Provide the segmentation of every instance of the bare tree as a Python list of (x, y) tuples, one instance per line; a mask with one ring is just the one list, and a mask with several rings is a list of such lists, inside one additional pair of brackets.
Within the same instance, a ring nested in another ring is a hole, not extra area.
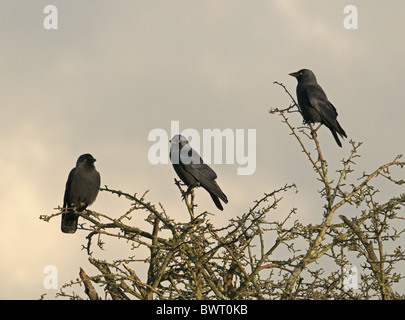
[[(75, 299), (84, 299), (83, 295), (75, 293), (74, 288), (81, 288), (89, 299), (303, 299), (404, 299), (403, 276), (399, 270), (405, 260), (404, 251), (399, 243), (405, 231), (402, 207), (405, 203), (405, 194), (384, 194), (385, 199), (383, 203), (377, 201), (378, 190), (375, 183), (382, 179), (392, 185), (402, 185), (404, 180), (396, 178), (398, 171), (405, 167), (400, 154), (370, 173), (363, 173), (354, 179), (356, 162), (361, 144), (350, 140), (351, 150), (349, 156), (341, 161), (341, 168), (334, 170), (338, 177), (331, 180), (328, 164), (322, 154), (316, 131), (311, 124), (296, 128), (287, 116), (298, 111), (297, 104), (283, 84), (275, 82), (290, 96), (292, 102), (287, 109), (270, 109), (270, 115), (278, 115), (287, 126), (313, 168), (315, 177), (322, 185), (319, 195), (324, 204), (320, 209), (319, 220), (306, 226), (295, 218), (298, 209), (294, 207), (280, 214), (278, 205), (283, 198), (282, 194), (296, 190), (295, 184), (288, 184), (264, 195), (243, 213), (232, 219), (224, 226), (215, 226), (208, 220), (210, 212), (200, 212), (194, 201), (194, 192), (188, 193), (180, 181), (174, 180), (185, 203), (184, 209), (190, 216), (190, 222), (181, 223), (172, 219), (161, 204), (155, 205), (146, 200), (147, 193), (139, 196), (104, 187), (99, 190), (130, 200), (129, 210), (116, 218), (92, 211), (77, 213), (85, 222), (78, 227), (87, 233), (85, 249), (89, 257), (89, 263), (97, 268), (99, 274), (89, 275), (80, 267), (79, 279), (63, 285), (57, 296)], [(95, 246), (103, 248), (104, 242), (112, 238), (132, 244), (133, 255), (112, 261), (96, 257), (92, 250)], [(344, 283), (350, 278), (353, 256), (362, 268), (357, 289)], [(143, 215), (150, 225), (149, 229), (136, 227), (130, 224), (133, 215)], [(57, 213), (39, 217), (46, 222), (61, 214), (63, 209), (59, 207)], [(140, 251), (147, 249), (147, 257), (141, 258)], [(402, 291), (398, 292), (394, 287), (402, 282)], [(282, 218), (278, 220), (274, 218), (276, 211)]]

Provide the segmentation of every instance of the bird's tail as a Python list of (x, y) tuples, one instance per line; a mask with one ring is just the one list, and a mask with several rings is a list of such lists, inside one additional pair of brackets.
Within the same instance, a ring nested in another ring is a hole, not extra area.
[(330, 130), (336, 142), (339, 146), (340, 147), (342, 147), (342, 145), (337, 134), (339, 134), (343, 139), (343, 137), (347, 138), (347, 136), (345, 132), (338, 122), (337, 120), (335, 124), (335, 126), (331, 127), (330, 126)]
[(223, 207), (218, 197), (212, 193), (210, 191), (210, 195), (216, 206), (219, 210), (223, 211)]
[(339, 147), (342, 147), (342, 145), (337, 134), (337, 131), (332, 128), (331, 130), (330, 130), (333, 135), (334, 138)]
[(69, 212), (67, 213), (63, 213), (62, 215), (61, 228), (62, 232), (67, 233), (71, 233), (71, 234), (75, 233), (77, 229), (78, 219), (78, 215), (73, 212)]
[(223, 207), (219, 199), (221, 199), (224, 203), (228, 203), (228, 201), (227, 197), (222, 191), (218, 185), (214, 180), (213, 182), (215, 187), (214, 191), (216, 192), (212, 192), (212, 190), (207, 190), (209, 193), (215, 204), (218, 209), (222, 211), (223, 209)]
[(339, 133), (341, 137), (343, 137), (347, 138), (347, 136), (345, 132), (338, 122), (336, 120), (337, 124), (338, 132)]

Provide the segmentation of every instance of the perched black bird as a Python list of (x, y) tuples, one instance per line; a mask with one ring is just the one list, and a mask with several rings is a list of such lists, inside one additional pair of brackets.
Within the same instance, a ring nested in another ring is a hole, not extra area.
[(66, 185), (63, 207), (68, 209), (68, 213), (62, 213), (61, 230), (65, 233), (75, 233), (78, 221), (78, 215), (74, 213), (74, 209), (79, 212), (83, 211), (94, 202), (98, 194), (100, 185), (100, 173), (95, 169), (94, 162), (96, 161), (91, 154), (83, 154), (78, 159), (75, 167), (70, 171)]
[(226, 203), (229, 202), (225, 194), (224, 194), (215, 180), (217, 177), (216, 173), (207, 165), (196, 151), (191, 148), (186, 138), (181, 135), (176, 135), (171, 139), (170, 158), (174, 169), (181, 180), (188, 186), (188, 191), (195, 187), (201, 186), (209, 193), (215, 204), (218, 209), (223, 210), (223, 207), (219, 199)]
[(303, 69), (299, 71), (289, 74), (297, 79), (298, 83), (296, 92), (299, 106), (303, 117), (306, 123), (312, 123), (319, 122), (329, 128), (329, 129), (340, 148), (342, 145), (337, 134), (338, 134), (342, 137), (347, 137), (346, 133), (337, 121), (337, 113), (336, 109), (328, 99), (324, 91), (319, 85), (313, 72), (307, 69)]

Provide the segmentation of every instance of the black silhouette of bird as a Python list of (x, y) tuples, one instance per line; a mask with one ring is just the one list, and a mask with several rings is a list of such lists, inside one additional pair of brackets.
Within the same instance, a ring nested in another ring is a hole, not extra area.
[(95, 169), (94, 162), (96, 161), (91, 154), (83, 154), (78, 159), (75, 167), (70, 172), (66, 184), (63, 206), (68, 212), (62, 214), (61, 229), (63, 233), (73, 233), (77, 230), (78, 216), (74, 211), (82, 212), (95, 201), (99, 191), (101, 181), (99, 172)]
[(225, 194), (224, 194), (215, 180), (217, 177), (216, 173), (206, 164), (205, 164), (200, 156), (189, 144), (188, 140), (183, 135), (176, 135), (169, 141), (171, 142), (170, 153), (170, 158), (175, 171), (180, 179), (188, 186), (188, 192), (195, 187), (201, 186), (209, 193), (217, 208), (222, 211), (223, 207), (219, 199), (221, 199), (224, 203), (228, 203), (228, 200)]
[(298, 82), (296, 91), (299, 107), (305, 123), (314, 123), (319, 122), (329, 128), (337, 144), (342, 148), (342, 145), (337, 134), (339, 134), (342, 138), (347, 136), (345, 132), (338, 122), (337, 117), (338, 114), (336, 109), (328, 99), (324, 91), (319, 85), (313, 72), (307, 69), (303, 69), (299, 71), (289, 74), (297, 79)]

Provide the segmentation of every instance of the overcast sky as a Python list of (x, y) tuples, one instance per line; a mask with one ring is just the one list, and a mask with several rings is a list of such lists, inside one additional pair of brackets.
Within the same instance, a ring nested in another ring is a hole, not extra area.
[[(251, 175), (237, 175), (238, 164), (211, 164), (218, 175), (217, 181), (229, 199), (224, 211), (219, 212), (204, 189), (195, 191), (199, 209), (214, 212), (213, 222), (223, 226), (228, 219), (241, 214), (266, 192), (270, 192), (288, 183), (296, 183), (299, 191), (285, 196), (286, 207), (297, 206), (299, 219), (307, 223), (320, 224), (323, 210), (316, 193), (321, 187), (304, 155), (280, 118), (267, 113), (271, 107), (287, 107), (291, 101), (281, 87), (274, 85), (273, 81), (283, 82), (295, 97), (296, 80), (287, 74), (303, 68), (311, 68), (339, 113), (338, 119), (348, 136), (339, 149), (327, 128), (319, 129), (319, 138), (332, 173), (339, 168), (340, 160), (350, 154), (349, 139), (364, 142), (360, 150), (357, 178), (404, 152), (404, 112), (403, 101), (405, 6), (403, 0), (375, 1), (270, 0), (266, 1), (214, 0), (185, 1), (172, 0), (64, 1), (0, 0), (0, 29), (2, 45), (0, 52), (0, 91), (1, 103), (0, 132), (0, 201), (2, 208), (0, 219), (0, 299), (38, 299), (43, 292), (51, 300), (57, 291), (44, 289), (44, 267), (51, 264), (57, 267), (60, 285), (78, 277), (80, 265), (90, 274), (94, 272), (80, 246), (86, 242), (83, 230), (71, 235), (61, 233), (59, 217), (46, 223), (38, 219), (40, 215), (56, 213), (53, 208), (61, 205), (67, 176), (81, 154), (90, 153), (97, 159), (96, 166), (101, 175), (102, 185), (139, 195), (149, 189), (148, 201), (162, 203), (170, 217), (179, 221), (187, 221), (188, 216), (173, 180), (176, 176), (171, 165), (152, 165), (148, 159), (148, 151), (155, 142), (148, 141), (148, 134), (156, 128), (170, 133), (171, 121), (179, 121), (180, 131), (191, 127), (201, 133), (205, 129), (256, 130), (256, 172)], [(117, 217), (130, 208), (130, 202), (101, 191), (92, 209)], [(343, 25), (345, 15), (343, 10), (346, 4), (356, 5), (358, 10), (358, 30), (346, 30)], [(58, 30), (46, 30), (42, 24), (46, 16), (42, 11), (50, 3), (58, 8)], [(107, 247), (118, 257), (125, 257), (119, 246)], [(294, 125), (301, 124), (300, 114), (296, 113), (289, 116)], [(132, 218), (131, 223), (141, 224), (146, 216)], [(390, 194), (382, 194), (382, 199), (388, 199)]]

